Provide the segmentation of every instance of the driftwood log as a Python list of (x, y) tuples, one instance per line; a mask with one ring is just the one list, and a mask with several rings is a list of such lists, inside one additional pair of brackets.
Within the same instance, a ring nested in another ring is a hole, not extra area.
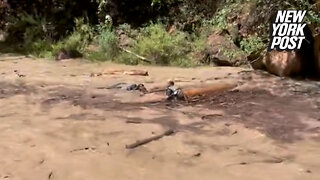
[(142, 122), (141, 121), (131, 120), (127, 120), (126, 123), (129, 124), (141, 124)]
[(108, 71), (104, 71), (104, 72), (100, 74), (102, 75), (114, 75), (121, 74), (125, 75), (138, 76), (147, 76), (149, 75), (148, 71), (144, 70), (109, 70)]
[[(194, 98), (195, 97), (202, 96), (200, 97), (214, 96), (220, 93), (234, 89), (237, 85), (236, 84), (220, 83), (214, 83), (216, 84), (211, 84), (200, 87), (194, 87), (187, 89), (186, 90), (182, 89), (182, 92), (185, 97), (184, 99), (187, 101), (188, 101)], [(145, 96), (140, 98), (140, 103), (153, 103), (160, 102), (166, 100), (166, 96), (163, 94), (155, 93), (151, 93), (153, 92), (157, 92), (157, 90), (161, 91), (164, 89), (160, 89), (160, 88), (156, 90), (154, 88), (149, 91), (149, 92), (150, 93)]]
[(142, 61), (146, 62), (147, 63), (152, 63), (152, 61), (148, 59), (147, 58), (137, 54), (129, 50), (125, 49), (121, 47), (119, 47), (121, 50), (127, 53), (131, 54), (135, 56)]
[(219, 93), (230, 90), (236, 87), (236, 84), (220, 83), (215, 83), (217, 84), (213, 84), (201, 87), (188, 89), (187, 90), (183, 90), (183, 94), (188, 97), (191, 97), (201, 95), (210, 95), (214, 94)]
[(136, 141), (136, 142), (125, 146), (127, 150), (128, 149), (133, 149), (135, 148), (151, 142), (157, 140), (158, 140), (165, 136), (169, 136), (173, 134), (174, 132), (174, 130), (170, 129), (161, 134), (155, 136), (140, 140)]

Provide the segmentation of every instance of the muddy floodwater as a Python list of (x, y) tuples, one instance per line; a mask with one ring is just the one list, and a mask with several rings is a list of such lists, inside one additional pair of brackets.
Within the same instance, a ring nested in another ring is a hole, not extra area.
[[(189, 180), (235, 179), (244, 180), (320, 180), (320, 82), (306, 80), (302, 81), (276, 77), (262, 72), (239, 68), (223, 67), (176, 68), (172, 67), (130, 66), (108, 63), (90, 63), (83, 60), (68, 60), (59, 62), (2, 54), (0, 60), (0, 179), (26, 180), (31, 179), (82, 180), (103, 180), (107, 179), (122, 180), (174, 180), (178, 179)], [(124, 89), (107, 88), (119, 83), (126, 84), (143, 83), (147, 89), (164, 86), (170, 80), (174, 80), (181, 88), (200, 87), (209, 84), (220, 84), (229, 83), (238, 85), (234, 89), (206, 97), (200, 97), (190, 102), (168, 101), (148, 102), (148, 98), (164, 95), (163, 92), (143, 96), (138, 92), (129, 92)], [(160, 134), (169, 129), (173, 129), (175, 133), (132, 149), (127, 149), (126, 145)], [(121, 74), (102, 74), (110, 70), (134, 70), (147, 70), (150, 76), (133, 76)], [(92, 76), (99, 73), (103, 75)]]

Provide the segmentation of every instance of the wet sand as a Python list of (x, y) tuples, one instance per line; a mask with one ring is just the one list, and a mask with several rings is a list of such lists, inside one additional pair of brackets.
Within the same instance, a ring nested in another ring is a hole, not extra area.
[[(225, 67), (206, 67), (185, 69), (169, 67), (129, 66), (107, 63), (89, 63), (82, 60), (71, 60), (59, 62), (6, 55), (0, 55), (0, 179), (13, 179), (17, 180), (36, 179), (86, 180), (125, 179), (137, 180), (148, 179), (186, 180), (211, 179), (267, 180), (272, 179), (290, 180), (311, 179), (318, 180), (320, 176), (320, 142), (319, 129), (320, 87), (318, 82), (284, 79), (258, 72), (244, 72), (244, 69)], [(239, 86), (235, 89), (189, 103), (181, 102), (168, 102), (148, 103), (143, 101), (139, 93), (118, 89), (106, 89), (100, 87), (108, 87), (117, 83), (144, 83), (148, 89), (165, 84), (169, 80), (175, 80), (180, 87), (202, 86), (208, 84), (234, 83)], [(139, 69), (148, 70), (150, 76), (105, 75), (92, 77), (91, 74), (118, 69)], [(124, 147), (139, 140), (160, 134), (168, 129), (175, 129), (174, 134), (129, 150)]]

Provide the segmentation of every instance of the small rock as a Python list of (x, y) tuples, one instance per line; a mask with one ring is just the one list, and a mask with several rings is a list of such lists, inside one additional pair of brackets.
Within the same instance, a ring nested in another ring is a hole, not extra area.
[(306, 170), (306, 173), (312, 173), (312, 171), (310, 170)]
[(194, 157), (200, 157), (201, 155), (201, 153), (197, 153), (192, 156)]
[(50, 180), (53, 176), (53, 172), (51, 171), (48, 176), (48, 179)]
[(232, 124), (226, 123), (225, 122), (225, 126), (230, 127), (231, 125)]
[(238, 131), (236, 130), (230, 135), (234, 135), (238, 133)]
[(79, 51), (75, 50), (68, 50), (63, 48), (61, 49), (60, 49), (56, 55), (56, 60), (58, 61), (66, 59), (77, 58), (83, 57), (83, 56)]
[(156, 156), (152, 156), (152, 159), (156, 159)]
[(224, 115), (221, 114), (208, 114), (210, 115), (205, 115), (201, 117), (202, 120), (206, 120), (211, 119), (216, 117), (220, 117)]

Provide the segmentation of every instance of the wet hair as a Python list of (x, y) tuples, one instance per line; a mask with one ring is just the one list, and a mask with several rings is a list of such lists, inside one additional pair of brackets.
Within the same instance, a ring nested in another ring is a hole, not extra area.
[(168, 84), (170, 86), (174, 86), (174, 82), (173, 81), (169, 81)]

